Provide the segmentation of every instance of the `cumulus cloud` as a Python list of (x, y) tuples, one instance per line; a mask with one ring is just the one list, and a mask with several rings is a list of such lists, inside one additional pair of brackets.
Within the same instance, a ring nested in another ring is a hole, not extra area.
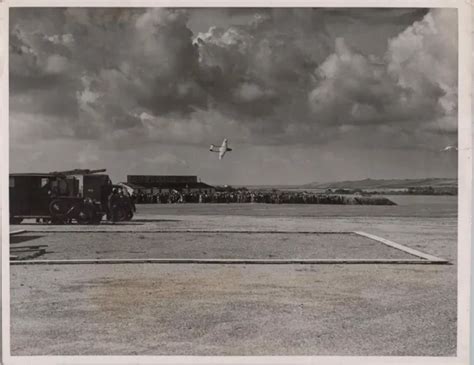
[[(354, 143), (375, 138), (394, 145), (406, 145), (441, 131), (453, 134), (457, 129), (457, 51), (456, 14), (454, 10), (440, 9), (422, 13), (403, 10), (395, 14), (397, 24), (408, 19), (412, 24), (386, 41), (385, 54), (371, 55), (359, 50), (342, 37), (335, 37), (328, 22), (333, 14), (327, 10), (291, 9), (245, 10), (253, 15), (239, 24), (214, 26), (205, 31), (192, 33), (189, 25), (191, 16), (196, 16), (199, 10), (173, 9), (90, 9), (84, 8), (54, 9), (18, 9), (12, 9), (10, 28), (10, 106), (12, 135), (19, 140), (40, 132), (41, 138), (78, 138), (100, 141), (109, 148), (133, 148), (147, 143), (202, 144), (228, 136), (238, 141), (265, 145), (322, 143), (330, 139), (352, 139)], [(361, 10), (357, 21), (374, 19), (367, 10)]]
[[(410, 132), (411, 136), (409, 143), (419, 144), (433, 133), (444, 132), (454, 134), (457, 130), (457, 43), (456, 12), (447, 10), (433, 10), (423, 18), (389, 41), (387, 51), (383, 58), (363, 55), (349, 47), (341, 37), (335, 41), (335, 51), (316, 69), (314, 87), (308, 98), (313, 114), (319, 124), (327, 124), (336, 135), (338, 131), (348, 130), (348, 126), (359, 126), (358, 131), (365, 130), (372, 136), (374, 130), (378, 131), (378, 137), (387, 137), (387, 131), (395, 138), (381, 138), (388, 143), (406, 147), (404, 133)], [(372, 132), (367, 131), (368, 127)]]
[(270, 90), (266, 90), (262, 89), (259, 85), (253, 83), (245, 82), (238, 86), (234, 91), (234, 99), (237, 102), (250, 103), (248, 102), (260, 101), (268, 97), (271, 97), (275, 94)]
[(435, 113), (431, 121), (431, 126), (435, 121), (443, 130), (456, 132), (457, 104), (457, 64), (458, 60), (457, 43), (457, 15), (455, 10), (443, 10), (435, 9), (425, 16), (422, 21), (417, 22), (403, 32), (397, 37), (389, 41), (387, 56), (388, 64), (387, 68), (389, 73), (402, 88), (412, 91), (412, 97), (413, 107), (429, 106), (429, 100), (423, 100), (422, 96), (433, 99), (437, 105), (430, 105)]

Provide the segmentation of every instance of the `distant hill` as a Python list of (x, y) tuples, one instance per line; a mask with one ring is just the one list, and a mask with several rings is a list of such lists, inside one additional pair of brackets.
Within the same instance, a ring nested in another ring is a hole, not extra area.
[(425, 187), (430, 186), (434, 188), (437, 187), (457, 187), (458, 183), (456, 178), (426, 178), (422, 179), (368, 179), (353, 181), (343, 181), (324, 183), (319, 183), (315, 182), (301, 186), (301, 188), (310, 189), (329, 189), (327, 188), (336, 189), (403, 189), (411, 187)]

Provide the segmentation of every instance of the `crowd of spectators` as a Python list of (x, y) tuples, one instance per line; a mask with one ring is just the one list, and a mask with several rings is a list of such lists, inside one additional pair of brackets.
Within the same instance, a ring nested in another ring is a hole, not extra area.
[[(148, 194), (141, 193), (133, 197), (136, 204), (154, 204), (193, 203), (256, 203), (279, 204), (366, 204), (370, 203), (368, 199), (363, 197), (347, 197), (341, 195), (327, 194), (299, 191), (291, 192), (274, 190), (270, 191), (253, 191), (245, 189), (246, 190), (219, 191), (211, 193), (195, 192), (185, 192), (181, 193), (177, 191)], [(379, 204), (383, 204), (382, 199), (378, 197)]]

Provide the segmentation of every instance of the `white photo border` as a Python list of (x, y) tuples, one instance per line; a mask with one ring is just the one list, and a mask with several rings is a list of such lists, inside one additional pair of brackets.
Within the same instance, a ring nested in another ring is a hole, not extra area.
[[(98, 364), (244, 364), (368, 364), (415, 364), (464, 365), (469, 363), (470, 328), (470, 296), (471, 260), (472, 214), (473, 205), (472, 194), (472, 176), (473, 164), (472, 159), (471, 64), (472, 52), (471, 33), (471, 13), (474, 1), (464, 0), (300, 0), (293, 1), (285, 0), (158, 0), (131, 0), (125, 1), (107, 0), (8, 0), (4, 2), (0, 1), (0, 67), (1, 89), (0, 117), (1, 175), (0, 185), (1, 191), (2, 253), (1, 270), (2, 282), (2, 362), (6, 364)], [(383, 357), (373, 356), (363, 357), (341, 356), (236, 356), (229, 357), (209, 356), (19, 356), (10, 356), (10, 296), (8, 186), (9, 162), (9, 137), (8, 30), (9, 7), (191, 7), (195, 8), (216, 7), (325, 7), (428, 8), (458, 8), (458, 96), (458, 242), (457, 357)]]

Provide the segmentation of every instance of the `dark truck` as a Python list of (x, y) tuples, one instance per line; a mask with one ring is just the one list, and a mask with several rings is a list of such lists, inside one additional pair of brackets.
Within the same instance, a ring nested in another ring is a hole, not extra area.
[[(98, 173), (106, 170), (90, 170), (75, 170), (46, 173), (18, 173), (10, 174), (9, 181), (10, 215), (10, 224), (20, 224), (23, 219), (32, 218), (56, 224), (62, 224), (76, 222), (82, 224), (99, 224), (104, 215), (115, 221), (131, 220), (135, 209), (134, 202), (123, 187), (113, 185), (108, 175)], [(80, 180), (75, 176), (81, 176), (83, 181), (81, 192)]]

